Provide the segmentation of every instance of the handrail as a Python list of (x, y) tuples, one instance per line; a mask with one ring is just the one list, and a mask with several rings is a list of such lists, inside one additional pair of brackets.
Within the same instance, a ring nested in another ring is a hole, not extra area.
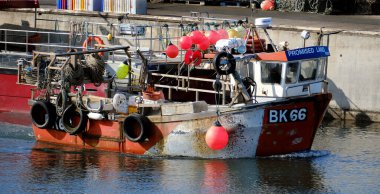
[(20, 32), (36, 33), (47, 34), (52, 33), (62, 35), (70, 35), (70, 33), (66, 32), (61, 32), (47, 31), (43, 31), (27, 30), (22, 30), (8, 29), (0, 28), (0, 31), (5, 31)]
[[(172, 89), (186, 91), (195, 91), (196, 93), (195, 97), (197, 102), (199, 97), (199, 92), (205, 93), (218, 94), (219, 94), (219, 92), (218, 92), (214, 90), (201, 89), (188, 87), (184, 87), (184, 84), (182, 87), (178, 86), (164, 85), (160, 84), (156, 84), (153, 86), (163, 88), (168, 88), (169, 90), (169, 99), (171, 99), (171, 91)], [(188, 80), (202, 81), (212, 83), (216, 80), (212, 79), (200, 78), (184, 76), (176, 75), (165, 74), (157, 73), (151, 73), (152, 76), (159, 76), (173, 78), (177, 78), (178, 80), (182, 79), (183, 80), (190, 81)], [(223, 94), (222, 95), (222, 105), (225, 105), (226, 95), (226, 85), (230, 84), (230, 82), (221, 80), (220, 81), (222, 84), (222, 89), (220, 93)]]

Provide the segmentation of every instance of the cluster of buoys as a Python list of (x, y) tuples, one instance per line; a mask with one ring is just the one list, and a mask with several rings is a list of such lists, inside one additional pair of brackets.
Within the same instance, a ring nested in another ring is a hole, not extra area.
[[(185, 64), (189, 64), (196, 59), (197, 59), (199, 54), (201, 54), (201, 51), (205, 51), (212, 45), (216, 44), (217, 41), (221, 39), (228, 39), (229, 35), (227, 31), (223, 29), (218, 29), (220, 30), (210, 30), (204, 33), (202, 31), (198, 30), (193, 31), (188, 35), (182, 36), (179, 40), (179, 46), (182, 50), (186, 50), (185, 59)], [(165, 52), (168, 58), (174, 58), (178, 56), (179, 50), (177, 46), (171, 43), (166, 47)], [(193, 45), (196, 45), (196, 49), (195, 51), (191, 50), (191, 49)]]

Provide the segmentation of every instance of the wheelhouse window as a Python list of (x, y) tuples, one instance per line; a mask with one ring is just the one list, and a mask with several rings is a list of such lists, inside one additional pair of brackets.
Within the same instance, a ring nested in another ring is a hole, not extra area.
[(318, 60), (305, 60), (300, 62), (301, 64), (299, 80), (300, 82), (305, 81), (315, 80), (316, 78), (318, 64)]
[(282, 64), (280, 63), (261, 63), (261, 79), (262, 83), (269, 83), (280, 84), (281, 82), (281, 78)]
[(325, 75), (325, 71), (326, 61), (327, 58), (320, 58), (317, 72), (317, 79), (323, 79)]
[(292, 84), (297, 82), (298, 75), (298, 71), (299, 63), (297, 62), (292, 62), (288, 63), (286, 70), (286, 76), (285, 83), (288, 84)]

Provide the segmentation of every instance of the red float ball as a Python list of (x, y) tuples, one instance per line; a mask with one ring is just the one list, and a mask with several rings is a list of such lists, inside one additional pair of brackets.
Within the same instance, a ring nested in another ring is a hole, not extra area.
[(198, 44), (197, 45), (198, 49), (202, 51), (204, 51), (208, 49), (210, 45), (209, 39), (205, 37), (203, 37), (202, 40), (202, 42)]
[(196, 61), (194, 63), (194, 66), (199, 66), (201, 64), (202, 60), (202, 54), (198, 49), (196, 52), (195, 50), (192, 56), (192, 61)]
[(223, 29), (220, 29), (217, 31), (220, 37), (220, 39), (228, 39), (229, 37), (228, 32), (227, 31)]
[(209, 32), (208, 31), (206, 36), (210, 43), (210, 44), (214, 44), (219, 40), (221, 39), (219, 33), (217, 31), (211, 30)]
[(201, 43), (202, 40), (204, 36), (202, 32), (198, 30), (194, 31), (193, 31), (190, 36), (192, 38), (192, 42), (195, 44), (197, 44)]
[(191, 50), (187, 50), (184, 57), (184, 62), (187, 66), (188, 65), (193, 61), (193, 51)]
[(166, 54), (169, 58), (173, 58), (177, 57), (177, 56), (179, 52), (179, 51), (178, 47), (174, 45), (171, 43), (167, 46), (166, 50)]
[(193, 41), (192, 43), (192, 38), (188, 36), (182, 36), (179, 41), (179, 45), (181, 49), (186, 50), (191, 48)]
[(207, 132), (205, 138), (207, 146), (214, 150), (218, 150), (222, 149), (226, 147), (228, 143), (228, 134), (225, 128), (218, 123), (220, 122), (216, 122), (214, 126), (210, 127)]

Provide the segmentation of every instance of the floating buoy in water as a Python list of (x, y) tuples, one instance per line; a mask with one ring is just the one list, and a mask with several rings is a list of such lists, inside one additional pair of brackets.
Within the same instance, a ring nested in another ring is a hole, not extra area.
[(260, 6), (261, 6), (261, 9), (266, 11), (271, 10), (271, 11), (274, 10), (274, 2), (271, 0), (266, 0), (262, 2)]
[(167, 46), (166, 50), (166, 54), (169, 58), (173, 58), (177, 57), (177, 56), (179, 52), (179, 51), (178, 47), (171, 43)]
[(202, 42), (204, 36), (202, 32), (198, 30), (196, 30), (192, 32), (190, 36), (192, 38), (192, 42), (195, 44), (197, 44), (201, 43), (201, 40)]
[(128, 75), (129, 71), (129, 66), (128, 66), (126, 61), (125, 61), (119, 65), (117, 70), (116, 73), (116, 77), (119, 79), (123, 79)]
[(179, 41), (179, 45), (181, 49), (186, 50), (191, 48), (192, 44), (192, 38), (188, 36), (182, 36)]
[(220, 37), (220, 39), (228, 39), (229, 37), (229, 36), (228, 32), (224, 29), (220, 29), (217, 31)]
[(229, 136), (225, 128), (217, 121), (216, 121), (213, 126), (208, 129), (206, 133), (205, 139), (208, 146), (209, 147), (214, 150), (220, 150), (226, 147), (228, 143), (228, 140)]
[(211, 30), (207, 32), (206, 35), (206, 36), (209, 41), (209, 43), (213, 45), (214, 44), (219, 40), (220, 40), (220, 36), (218, 32), (213, 30)]

